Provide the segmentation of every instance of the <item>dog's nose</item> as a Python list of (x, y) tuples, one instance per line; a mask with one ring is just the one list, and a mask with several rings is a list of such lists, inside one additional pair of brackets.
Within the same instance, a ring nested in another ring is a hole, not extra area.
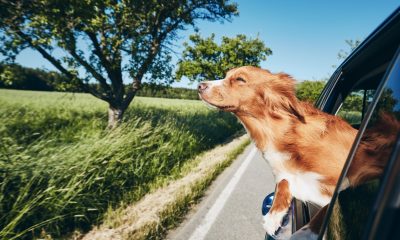
[(202, 92), (208, 88), (208, 85), (205, 83), (200, 83), (198, 86), (198, 91), (201, 92)]

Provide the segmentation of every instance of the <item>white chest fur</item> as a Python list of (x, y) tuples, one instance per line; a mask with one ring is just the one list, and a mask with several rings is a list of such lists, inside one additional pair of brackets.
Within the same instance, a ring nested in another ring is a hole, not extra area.
[(318, 174), (313, 172), (295, 171), (287, 169), (286, 162), (290, 160), (291, 157), (289, 153), (281, 152), (277, 151), (274, 146), (270, 145), (263, 153), (263, 156), (270, 165), (275, 176), (275, 179), (277, 183), (285, 178), (289, 182), (289, 186), (291, 194), (296, 198), (302, 201), (312, 202), (320, 206), (323, 206), (329, 203), (330, 199), (328, 196), (321, 194), (321, 185), (320, 181), (323, 177)]

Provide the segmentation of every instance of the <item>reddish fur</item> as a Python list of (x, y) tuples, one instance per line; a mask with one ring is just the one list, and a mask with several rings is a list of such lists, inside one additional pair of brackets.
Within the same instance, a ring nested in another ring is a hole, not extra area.
[[(229, 71), (224, 81), (224, 85), (220, 87), (215, 87), (209, 93), (201, 95), (204, 100), (218, 106), (232, 105), (236, 107), (229, 110), (239, 118), (260, 150), (264, 151), (271, 140), (279, 151), (286, 152), (292, 156), (291, 160), (287, 162), (286, 167), (294, 171), (315, 172), (325, 177), (320, 188), (323, 194), (332, 195), (349, 150), (354, 140), (357, 131), (346, 122), (337, 116), (330, 115), (318, 110), (308, 103), (299, 101), (295, 96), (294, 81), (289, 75), (281, 73), (273, 74), (268, 71), (253, 67), (241, 67)], [(247, 81), (245, 85), (234, 80), (240, 76)]]
[(271, 213), (277, 212), (281, 212), (286, 210), (289, 208), (291, 201), (291, 194), (289, 190), (289, 185), (288, 181), (284, 180), (282, 180), (277, 184), (274, 197), (274, 203), (270, 210)]

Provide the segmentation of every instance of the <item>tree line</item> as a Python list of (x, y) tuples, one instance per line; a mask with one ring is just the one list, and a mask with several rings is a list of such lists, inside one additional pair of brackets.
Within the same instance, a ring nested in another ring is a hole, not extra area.
[[(63, 76), (57, 72), (51, 71), (47, 71), (40, 69), (36, 69), (24, 67), (18, 64), (0, 64), (0, 88), (16, 89), (23, 90), (28, 90), (51, 91), (62, 91), (60, 84), (63, 82)], [(78, 90), (76, 89), (67, 89), (70, 91)]]
[[(15, 63), (13, 64), (0, 64), (0, 88), (9, 89), (23, 90), (46, 91), (75, 92), (79, 92), (88, 93), (83, 89), (81, 89), (73, 85), (64, 84), (65, 78), (63, 75), (55, 71), (47, 71), (42, 69), (25, 67)], [(197, 91), (193, 89), (183, 88), (173, 88), (169, 86), (161, 85), (156, 85), (158, 84), (144, 82), (141, 87), (141, 91), (139, 91), (137, 96), (153, 97), (166, 98), (187, 99), (195, 100), (199, 99), (198, 96)], [(92, 83), (94, 88), (98, 87), (96, 83)], [(129, 88), (129, 85), (125, 85), (125, 88)]]

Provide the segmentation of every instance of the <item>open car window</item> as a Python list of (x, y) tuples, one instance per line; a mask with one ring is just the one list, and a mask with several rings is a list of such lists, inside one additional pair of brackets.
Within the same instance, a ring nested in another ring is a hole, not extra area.
[[(355, 150), (350, 153), (349, 158), (344, 168), (342, 181), (338, 183), (339, 186), (332, 200), (326, 219), (325, 232), (327, 239), (361, 239), (367, 223), (371, 214), (371, 210), (376, 200), (378, 191), (381, 187), (381, 178), (384, 174), (385, 168), (396, 142), (400, 127), (400, 58), (398, 53), (386, 74), (385, 80), (375, 93), (372, 101), (365, 104), (370, 104), (371, 108), (367, 114), (361, 112), (361, 115), (365, 115), (365, 127), (357, 138)], [(355, 97), (361, 97), (362, 92), (356, 92)], [(345, 110), (339, 111), (338, 114), (343, 114)], [(341, 191), (338, 189), (346, 189)]]
[(360, 90), (356, 90), (351, 92), (346, 98), (339, 109), (337, 115), (341, 117), (345, 120), (355, 128), (358, 129), (365, 115), (367, 109), (371, 102), (376, 91), (376, 89), (362, 89)]
[(350, 72), (343, 74), (339, 82), (337, 88), (341, 90), (337, 92), (336, 101), (333, 105), (332, 112), (340, 116), (356, 129), (359, 129), (361, 123), (364, 118), (369, 106), (372, 102), (377, 89), (381, 82), (388, 66), (389, 66), (389, 62), (385, 62), (375, 68), (367, 70), (361, 73), (359, 72), (354, 73)]

